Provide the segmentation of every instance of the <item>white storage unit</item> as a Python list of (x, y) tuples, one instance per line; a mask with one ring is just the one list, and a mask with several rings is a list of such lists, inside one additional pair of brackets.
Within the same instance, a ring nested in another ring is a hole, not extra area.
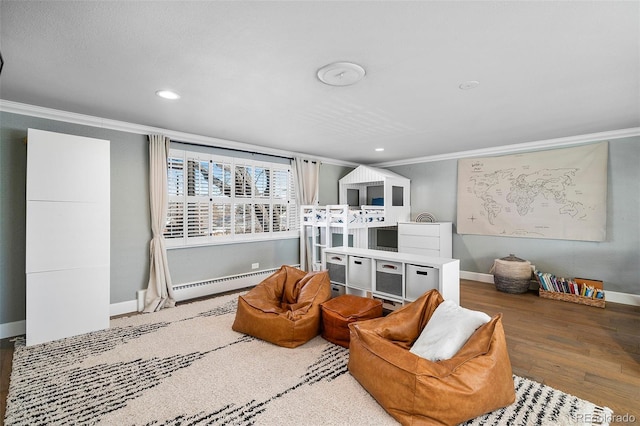
[(26, 345), (33, 345), (109, 327), (110, 275), (110, 141), (28, 129), (27, 156), (27, 188), (26, 251)]
[[(459, 304), (459, 259), (435, 257), (404, 253), (347, 247), (325, 248), (326, 260), (325, 267), (330, 266), (330, 260), (339, 257), (346, 257), (346, 282), (344, 286), (346, 294), (354, 294), (366, 297), (372, 297), (383, 301), (383, 306), (388, 309), (394, 309), (416, 299), (429, 290), (437, 289), (446, 300), (451, 300)], [(363, 281), (368, 276), (370, 281), (364, 286)]]
[(398, 222), (398, 252), (430, 256), (452, 258), (452, 222)]

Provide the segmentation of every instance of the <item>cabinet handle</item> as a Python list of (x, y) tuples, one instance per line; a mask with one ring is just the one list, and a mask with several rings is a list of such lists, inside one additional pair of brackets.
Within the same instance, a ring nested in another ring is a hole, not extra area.
[(419, 275), (426, 275), (424, 276), (428, 275), (428, 271), (417, 271), (415, 272)]
[(398, 269), (397, 266), (393, 265), (384, 264), (383, 266), (382, 264), (382, 268), (388, 269), (392, 269), (394, 270)]
[(354, 261), (355, 264), (360, 265), (362, 264), (362, 261)]

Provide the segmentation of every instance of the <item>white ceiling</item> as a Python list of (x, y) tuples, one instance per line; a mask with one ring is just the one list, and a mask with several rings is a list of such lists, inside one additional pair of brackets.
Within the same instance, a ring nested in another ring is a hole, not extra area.
[[(2, 1), (0, 47), (5, 63), (0, 79), (0, 99), (290, 151), (369, 164), (622, 129), (640, 127), (640, 1), (370, 1), (258, 1), (132, 2)], [(354, 61), (366, 69), (366, 77), (356, 85), (341, 87), (324, 86), (316, 77), (318, 68), (335, 61)], [(159, 99), (154, 93), (161, 88), (172, 88), (183, 96), (178, 102)], [(457, 87), (468, 79), (480, 81), (479, 87), (465, 91)]]

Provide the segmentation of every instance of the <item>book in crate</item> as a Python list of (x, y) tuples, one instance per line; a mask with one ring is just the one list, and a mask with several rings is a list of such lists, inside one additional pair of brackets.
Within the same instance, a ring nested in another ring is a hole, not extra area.
[(575, 278), (571, 279), (559, 278), (552, 274), (548, 273), (544, 273), (536, 270), (534, 274), (539, 284), (539, 296), (548, 299), (559, 300), (591, 306), (605, 308), (605, 295), (602, 281), (582, 278)]

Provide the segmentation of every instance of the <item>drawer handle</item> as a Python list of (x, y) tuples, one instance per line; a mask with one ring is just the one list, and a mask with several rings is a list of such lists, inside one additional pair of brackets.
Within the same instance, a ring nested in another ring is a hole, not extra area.
[(340, 261), (342, 260), (342, 258), (335, 256), (331, 257), (331, 260), (335, 260)]
[(362, 261), (354, 261), (355, 264), (360, 265), (362, 264)]
[(381, 266), (383, 267), (381, 268), (387, 269), (391, 269), (395, 270), (399, 269), (396, 267), (398, 266), (385, 264)]
[(426, 275), (424, 276), (428, 275), (428, 271), (416, 271), (416, 274), (421, 275)]

